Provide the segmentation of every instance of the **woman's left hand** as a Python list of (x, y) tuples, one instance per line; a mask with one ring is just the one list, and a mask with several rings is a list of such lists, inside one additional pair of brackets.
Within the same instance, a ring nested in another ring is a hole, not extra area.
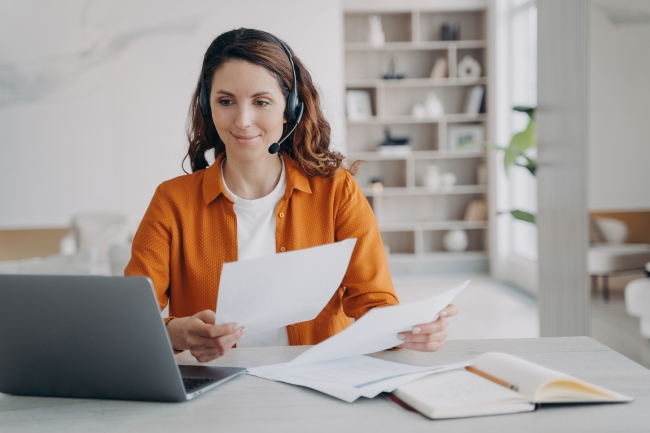
[(446, 328), (449, 322), (449, 318), (457, 314), (458, 309), (455, 305), (450, 304), (440, 312), (439, 318), (433, 322), (414, 326), (410, 332), (405, 332), (398, 334), (398, 338), (405, 342), (398, 347), (419, 351), (427, 351), (431, 352), (439, 350), (443, 347), (447, 336)]

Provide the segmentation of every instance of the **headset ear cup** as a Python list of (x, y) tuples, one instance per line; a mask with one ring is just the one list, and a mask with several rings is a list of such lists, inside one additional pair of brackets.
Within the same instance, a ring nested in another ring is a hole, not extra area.
[(209, 96), (207, 91), (207, 87), (204, 80), (201, 80), (201, 86), (199, 98), (200, 108), (203, 116), (207, 118), (211, 118), (211, 109), (209, 101)]
[(299, 102), (296, 92), (292, 89), (289, 94), (287, 98), (285, 112), (285, 117), (287, 122), (291, 123), (295, 121), (297, 117), (297, 114)]

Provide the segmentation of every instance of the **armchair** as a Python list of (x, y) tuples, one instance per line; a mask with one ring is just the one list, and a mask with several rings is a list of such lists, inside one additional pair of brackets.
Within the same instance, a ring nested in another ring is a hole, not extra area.
[(603, 295), (604, 300), (609, 299), (609, 290), (608, 279), (612, 274), (643, 269), (646, 263), (650, 262), (650, 245), (644, 244), (634, 244), (624, 243), (628, 233), (626, 225), (621, 221), (610, 218), (597, 217), (591, 219), (591, 244), (588, 254), (588, 268), (592, 281), (592, 291), (597, 290), (599, 277), (602, 281)]

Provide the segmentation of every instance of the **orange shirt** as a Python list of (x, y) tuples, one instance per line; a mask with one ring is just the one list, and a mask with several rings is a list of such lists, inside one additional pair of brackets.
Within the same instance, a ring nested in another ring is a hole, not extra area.
[[(147, 276), (152, 279), (161, 310), (169, 303), (171, 317), (186, 317), (207, 309), (215, 311), (222, 263), (237, 261), (238, 252), (236, 216), (233, 202), (224, 189), (221, 172), (222, 153), (210, 168), (164, 182), (157, 189), (133, 240), (132, 257), (125, 271), (126, 276)], [(313, 320), (287, 326), (290, 345), (316, 344), (341, 331), (351, 323), (350, 318), (358, 319), (373, 307), (397, 304), (398, 300), (393, 287), (379, 230), (373, 213), (367, 200), (349, 172), (341, 169), (333, 178), (309, 177), (303, 174), (293, 159), (283, 153), (286, 169), (286, 191), (276, 209), (276, 253), (322, 245), (350, 238), (358, 238), (347, 272), (339, 289), (318, 316)]]

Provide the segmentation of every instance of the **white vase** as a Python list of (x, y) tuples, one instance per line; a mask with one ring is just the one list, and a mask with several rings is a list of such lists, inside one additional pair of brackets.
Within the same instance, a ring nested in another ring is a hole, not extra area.
[(411, 110), (411, 115), (412, 113), (413, 117), (420, 120), (425, 119), (427, 114), (426, 109), (423, 104), (418, 102), (414, 104)]
[(426, 187), (432, 189), (439, 189), (442, 184), (442, 180), (439, 167), (433, 164), (427, 167), (427, 171), (423, 182)]
[(446, 189), (453, 189), (457, 181), (457, 178), (455, 174), (448, 172), (446, 172), (441, 175), (442, 183), (442, 187)]
[(468, 237), (466, 231), (461, 229), (454, 229), (446, 233), (443, 239), (443, 244), (446, 251), (453, 252), (462, 252), (466, 250), (468, 246)]
[(428, 94), (424, 104), (426, 111), (427, 115), (432, 118), (437, 118), (442, 117), (445, 113), (444, 107), (442, 102), (435, 92), (431, 91)]
[(369, 23), (368, 42), (371, 46), (376, 47), (380, 47), (384, 46), (385, 42), (385, 36), (382, 27), (381, 18), (376, 15), (371, 15), (369, 18)]

